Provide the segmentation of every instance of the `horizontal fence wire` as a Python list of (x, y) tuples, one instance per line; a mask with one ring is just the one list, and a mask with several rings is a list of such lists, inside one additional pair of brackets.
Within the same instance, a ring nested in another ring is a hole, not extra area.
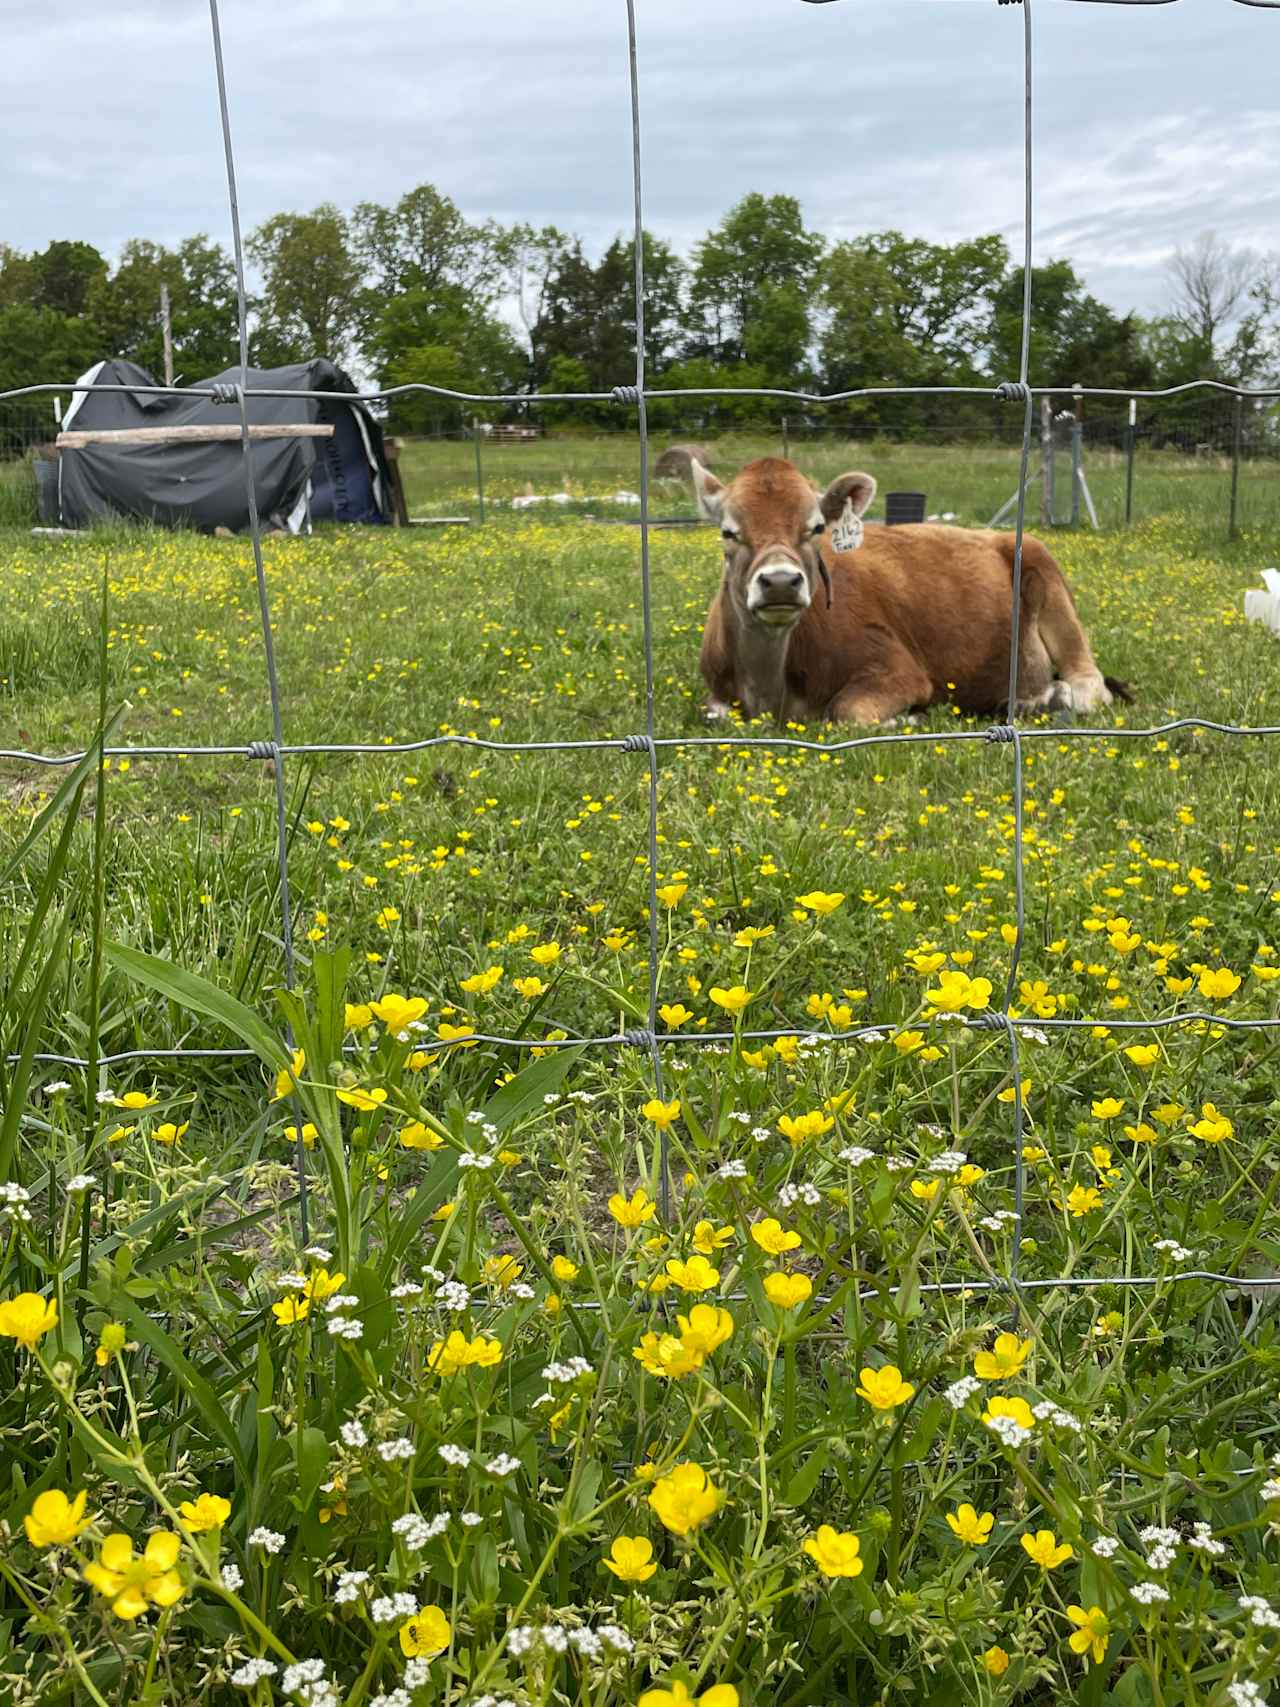
[[(636, 381), (599, 392), (473, 393), (418, 382), (358, 391), (292, 390), (249, 386), (247, 307), (235, 170), (217, 0), (209, 2), (236, 269), (240, 381), (188, 387), (51, 382), (0, 390), (0, 403), (33, 396), (96, 390), (147, 395), (203, 395), (238, 412), (273, 738), (244, 744), (109, 747), (102, 758), (154, 759), (243, 758), (273, 762), (276, 804), (276, 848), (285, 984), (294, 987), (294, 963), (284, 762), (295, 757), (396, 756), (448, 745), (511, 754), (577, 751), (644, 753), (648, 767), (648, 1024), (607, 1035), (539, 1039), (478, 1032), (445, 1041), (423, 1035), (423, 1046), (441, 1052), (483, 1045), (521, 1050), (635, 1048), (648, 1054), (656, 1092), (663, 1096), (663, 1049), (729, 1048), (738, 1043), (793, 1038), (812, 1049), (888, 1040), (902, 1028), (894, 1024), (870, 1024), (826, 1035), (793, 1028), (704, 1032), (690, 1036), (658, 1031), (657, 849), (659, 828), (658, 755), (662, 750), (767, 748), (839, 753), (865, 748), (978, 741), (1012, 747), (1016, 921), (1004, 996), (999, 1008), (976, 1014), (933, 1015), (920, 1023), (1005, 1035), (1012, 1083), (1015, 1198), (1010, 1269), (1008, 1275), (922, 1284), (918, 1291), (937, 1294), (1075, 1289), (1146, 1287), (1196, 1280), (1249, 1290), (1280, 1287), (1280, 1276), (1239, 1276), (1212, 1269), (1183, 1269), (1156, 1275), (1024, 1277), (1018, 1272), (1024, 1207), (1023, 1106), (1019, 1061), (1019, 1039), (1103, 1027), (1111, 1031), (1162, 1030), (1194, 1025), (1247, 1033), (1280, 1028), (1280, 1018), (1239, 1019), (1197, 1010), (1147, 1018), (1058, 1017), (1031, 1020), (1012, 1011), (1026, 930), (1022, 744), (1039, 740), (1147, 740), (1181, 731), (1205, 731), (1231, 737), (1280, 736), (1278, 725), (1247, 726), (1188, 716), (1141, 728), (1096, 728), (1072, 724), (1021, 728), (1015, 721), (983, 729), (937, 732), (875, 732), (843, 740), (817, 741), (789, 735), (658, 735), (655, 724), (653, 622), (650, 581), (647, 403), (683, 398), (760, 398), (819, 407), (864, 399), (925, 396), (982, 398), (1023, 405), (1021, 444), (1022, 484), (1015, 519), (1008, 714), (1015, 719), (1023, 538), (1035, 397), (1164, 399), (1205, 392), (1261, 402), (1280, 398), (1280, 391), (1204, 379), (1158, 388), (1032, 385), (1029, 380), (1033, 235), (1032, 0), (1022, 0), (1024, 256), (1019, 377), (994, 386), (874, 386), (827, 393), (768, 387), (698, 387), (670, 389), (647, 385), (644, 349), (643, 195), (635, 0), (625, 0), (631, 119), (636, 345)], [(281, 687), (276, 664), (249, 435), (249, 402), (255, 397), (379, 403), (414, 394), (502, 407), (606, 403), (636, 408), (639, 433), (640, 570), (645, 688), (645, 733), (589, 740), (500, 741), (443, 733), (415, 741), (289, 743), (284, 738)], [(141, 1060), (257, 1060), (252, 1049), (176, 1046), (124, 1050), (90, 1057), (38, 1052), (35, 1062), (94, 1071)], [(52, 768), (77, 764), (87, 753), (49, 754), (0, 748), (0, 761)], [(307, 1238), (307, 1169), (300, 1112), (294, 1106), (303, 1244)], [(671, 1204), (668, 1135), (662, 1132), (658, 1167), (664, 1214)]]

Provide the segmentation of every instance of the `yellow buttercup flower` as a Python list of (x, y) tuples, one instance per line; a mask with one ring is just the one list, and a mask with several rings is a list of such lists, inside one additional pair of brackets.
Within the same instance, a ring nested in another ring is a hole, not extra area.
[(1238, 990), (1242, 979), (1227, 967), (1213, 969), (1205, 968), (1199, 974), (1198, 987), (1200, 994), (1210, 1000), (1229, 998)]
[(656, 1573), (658, 1566), (653, 1560), (653, 1544), (646, 1538), (621, 1535), (614, 1539), (610, 1553), (602, 1561), (605, 1567), (621, 1581), (635, 1583), (645, 1582)]
[(711, 1256), (731, 1243), (735, 1236), (735, 1229), (728, 1224), (717, 1229), (712, 1221), (703, 1219), (697, 1222), (694, 1227), (693, 1244), (695, 1250), (707, 1256)]
[(958, 1012), (966, 1008), (981, 1010), (989, 1007), (993, 984), (986, 978), (972, 978), (962, 970), (948, 969), (938, 974), (938, 988), (926, 990), (926, 1000), (931, 1006), (946, 1012)]
[(686, 1024), (695, 1015), (681, 1003), (674, 1004), (663, 1004), (658, 1010), (659, 1014), (667, 1028), (676, 1029)]
[(554, 941), (550, 941), (539, 945), (530, 950), (530, 957), (538, 966), (547, 967), (556, 964), (562, 952), (560, 944)]
[(983, 1423), (989, 1425), (995, 1420), (1002, 1417), (1010, 1418), (1022, 1428), (1030, 1431), (1034, 1429), (1035, 1419), (1028, 1401), (1020, 1397), (991, 1396), (980, 1418)]
[(857, 1394), (878, 1410), (890, 1410), (908, 1401), (915, 1394), (916, 1388), (904, 1379), (898, 1367), (891, 1364), (878, 1369), (866, 1367), (860, 1371), (860, 1383), (856, 1390)]
[(1014, 1333), (1004, 1332), (998, 1336), (992, 1349), (977, 1352), (974, 1359), (974, 1373), (980, 1380), (997, 1381), (1011, 1378), (1020, 1372), (1030, 1352), (1032, 1344), (1031, 1338), (1020, 1340)]
[(503, 1354), (501, 1341), (481, 1335), (469, 1341), (460, 1330), (453, 1330), (444, 1341), (435, 1341), (428, 1354), (427, 1365), (432, 1372), (448, 1377), (467, 1367), (492, 1368), (501, 1362)]
[(34, 1350), (40, 1339), (57, 1325), (58, 1317), (56, 1302), (33, 1292), (21, 1292), (11, 1299), (0, 1302), (0, 1337), (12, 1338), (29, 1350)]
[(661, 905), (668, 909), (674, 908), (687, 892), (688, 884), (681, 882), (674, 882), (657, 888), (655, 892), (657, 899)]
[(448, 1618), (438, 1605), (429, 1605), (422, 1608), (399, 1627), (399, 1641), (402, 1652), (409, 1657), (428, 1657), (442, 1652), (449, 1647), (452, 1631)]
[(310, 1299), (291, 1295), (272, 1305), (271, 1310), (278, 1324), (285, 1326), (293, 1325), (306, 1319), (310, 1312)]
[(1112, 1119), (1121, 1113), (1124, 1107), (1124, 1100), (1109, 1096), (1092, 1101), (1091, 1112), (1095, 1119), (1104, 1120)]
[(1202, 1105), (1201, 1118), (1188, 1127), (1192, 1135), (1209, 1144), (1219, 1144), (1233, 1137), (1234, 1129), (1232, 1121), (1220, 1112), (1213, 1103), (1207, 1102)]
[(1158, 1044), (1128, 1046), (1123, 1052), (1133, 1064), (1141, 1069), (1150, 1069), (1160, 1058), (1160, 1049)]
[(140, 1091), (129, 1091), (112, 1099), (114, 1106), (134, 1111), (140, 1111), (155, 1106), (160, 1099), (152, 1094)]
[(796, 898), (798, 905), (818, 916), (828, 916), (840, 907), (846, 898), (845, 892), (828, 893), (816, 890)]
[(988, 1542), (995, 1519), (993, 1513), (985, 1512), (980, 1515), (972, 1504), (963, 1503), (955, 1513), (946, 1513), (948, 1525), (957, 1538), (966, 1545), (981, 1546)]
[(23, 1519), (25, 1532), (32, 1546), (42, 1548), (73, 1543), (92, 1520), (84, 1516), (88, 1492), (81, 1490), (72, 1500), (60, 1490), (47, 1490), (37, 1496), (30, 1511)]
[(675, 1335), (651, 1331), (643, 1335), (638, 1345), (633, 1350), (632, 1355), (649, 1374), (665, 1379), (679, 1379), (701, 1368), (705, 1357), (699, 1348), (687, 1344)]
[(143, 1555), (134, 1556), (132, 1539), (126, 1534), (114, 1533), (107, 1536), (100, 1547), (98, 1560), (83, 1567), (83, 1577), (95, 1591), (111, 1601), (111, 1610), (117, 1617), (132, 1621), (146, 1611), (149, 1603), (165, 1608), (174, 1605), (185, 1592), (183, 1583), (175, 1568), (181, 1547), (180, 1537), (173, 1531), (156, 1531), (151, 1534)]
[(425, 999), (416, 997), (410, 998), (394, 993), (387, 993), (379, 1000), (369, 1004), (371, 1012), (391, 1033), (398, 1034), (426, 1014), (428, 1005)]
[(1000, 1677), (1008, 1670), (1010, 1663), (1010, 1656), (1000, 1645), (994, 1645), (983, 1653), (982, 1658), (984, 1667), (990, 1676)]
[(665, 1271), (670, 1280), (684, 1292), (699, 1292), (708, 1290), (718, 1285), (720, 1278), (719, 1271), (713, 1267), (704, 1255), (696, 1254), (687, 1260), (673, 1259), (666, 1263)]
[(685, 1462), (675, 1466), (670, 1472), (655, 1481), (647, 1501), (664, 1526), (677, 1535), (686, 1535), (706, 1522), (718, 1509), (724, 1497), (724, 1491), (713, 1484), (704, 1469), (692, 1462)]
[(168, 1145), (175, 1144), (189, 1129), (189, 1121), (178, 1124), (166, 1122), (159, 1125), (153, 1129), (151, 1135), (154, 1141)]
[(860, 1557), (860, 1538), (851, 1532), (837, 1532), (832, 1525), (821, 1525), (815, 1535), (804, 1540), (803, 1550), (815, 1563), (820, 1571), (827, 1577), (855, 1577), (861, 1574), (865, 1564)]
[(439, 1134), (419, 1119), (408, 1123), (400, 1129), (397, 1136), (399, 1145), (407, 1149), (434, 1151), (442, 1146), (443, 1140)]
[(359, 1087), (351, 1087), (346, 1089), (339, 1089), (336, 1094), (339, 1101), (361, 1112), (374, 1112), (386, 1102), (388, 1094), (385, 1088), (377, 1087), (370, 1089)]
[(481, 995), (490, 993), (504, 977), (504, 969), (500, 966), (490, 966), (485, 970), (460, 981), (459, 989), (466, 994)]
[(1059, 1544), (1052, 1530), (1040, 1529), (1033, 1534), (1025, 1533), (1020, 1537), (1021, 1546), (1032, 1561), (1047, 1571), (1051, 1571), (1075, 1554), (1073, 1547), (1066, 1543)]
[(345, 1272), (340, 1271), (331, 1274), (325, 1267), (318, 1267), (308, 1276), (304, 1289), (304, 1297), (315, 1300), (322, 1300), (331, 1296), (340, 1291), (347, 1278)]
[(503, 1254), (486, 1258), (483, 1265), (483, 1274), (486, 1281), (500, 1291), (506, 1289), (518, 1280), (523, 1271), (523, 1266), (512, 1254)]
[(1101, 1207), (1102, 1201), (1101, 1195), (1096, 1188), (1077, 1185), (1072, 1187), (1067, 1198), (1067, 1208), (1073, 1217), (1079, 1219)]
[(710, 1000), (733, 1016), (739, 1015), (752, 999), (753, 993), (741, 985), (735, 985), (728, 988), (712, 987), (709, 993)]
[(579, 1272), (579, 1266), (568, 1258), (562, 1255), (556, 1255), (552, 1260), (550, 1265), (553, 1274), (557, 1281), (567, 1284), (575, 1280)]
[(344, 1030), (357, 1032), (367, 1029), (373, 1022), (374, 1017), (372, 1008), (368, 1005), (344, 1003)]
[(784, 1115), (778, 1119), (778, 1128), (796, 1148), (809, 1139), (821, 1136), (832, 1129), (835, 1123), (833, 1117), (820, 1111), (811, 1111), (798, 1116)]
[(278, 1070), (271, 1101), (281, 1100), (293, 1094), (297, 1089), (300, 1077), (305, 1068), (306, 1059), (304, 1050), (293, 1050), (291, 1058), (291, 1067)]
[(666, 1103), (658, 1098), (652, 1098), (644, 1104), (641, 1110), (642, 1116), (663, 1131), (669, 1130), (680, 1115), (681, 1105), (678, 1099)]
[[(314, 1148), (318, 1134), (315, 1124), (310, 1122), (305, 1122), (301, 1129), (302, 1140), (304, 1148), (309, 1149)], [(289, 1124), (284, 1127), (284, 1135), (290, 1142), (296, 1146), (299, 1134), (299, 1130), (297, 1124)]]
[(1087, 1610), (1077, 1605), (1068, 1605), (1067, 1617), (1076, 1628), (1069, 1638), (1069, 1645), (1072, 1651), (1081, 1656), (1090, 1655), (1095, 1664), (1101, 1663), (1105, 1655), (1109, 1638), (1109, 1619), (1100, 1606), (1095, 1605)]
[(531, 1001), (546, 993), (549, 987), (541, 978), (536, 975), (523, 976), (513, 979), (513, 987), (522, 998)]
[(194, 1501), (184, 1501), (179, 1507), (181, 1527), (191, 1533), (200, 1533), (222, 1527), (231, 1513), (231, 1503), (223, 1497), (207, 1493), (200, 1493)]
[(730, 1338), (734, 1329), (733, 1318), (727, 1310), (706, 1304), (693, 1305), (688, 1315), (677, 1315), (681, 1344), (685, 1351), (697, 1354), (701, 1358), (707, 1357)]
[(617, 1191), (608, 1199), (608, 1208), (611, 1215), (622, 1227), (636, 1228), (652, 1219), (656, 1215), (657, 1205), (644, 1188), (638, 1186), (629, 1200)]
[(770, 1302), (780, 1309), (788, 1310), (796, 1308), (812, 1295), (812, 1282), (806, 1274), (775, 1272), (766, 1275), (764, 1281), (764, 1291)]
[(647, 1690), (639, 1698), (638, 1707), (739, 1707), (739, 1694), (734, 1686), (725, 1684), (715, 1685), (694, 1698), (683, 1681), (676, 1679), (670, 1688)]
[(773, 1256), (781, 1255), (799, 1247), (802, 1241), (799, 1233), (783, 1229), (776, 1218), (770, 1217), (752, 1224), (749, 1230), (752, 1239), (760, 1249)]

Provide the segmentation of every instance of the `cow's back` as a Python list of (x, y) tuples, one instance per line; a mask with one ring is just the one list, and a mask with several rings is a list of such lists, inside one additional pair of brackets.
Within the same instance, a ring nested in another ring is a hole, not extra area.
[[(834, 583), (831, 610), (821, 595), (797, 626), (788, 656), (788, 673), (813, 707), (830, 702), (855, 673), (875, 667), (895, 640), (905, 646), (934, 682), (936, 694), (967, 708), (987, 709), (1006, 696), (1012, 601), (1010, 534), (933, 524), (867, 527), (861, 548), (847, 553), (824, 552)], [(1024, 561), (1053, 568), (1052, 559), (1039, 542), (1027, 535)]]

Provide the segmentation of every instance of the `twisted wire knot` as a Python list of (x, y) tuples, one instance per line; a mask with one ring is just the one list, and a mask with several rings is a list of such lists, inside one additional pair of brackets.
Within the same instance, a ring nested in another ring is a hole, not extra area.
[[(1026, 402), (1030, 396), (1029, 386), (1020, 381), (1005, 381), (999, 383), (994, 393), (994, 400), (1002, 402)], [(1009, 0), (998, 0), (1002, 4), (1009, 3)]]
[(1013, 1026), (1011, 1019), (1006, 1013), (996, 1010), (982, 1010), (974, 1013), (971, 1022), (976, 1028), (997, 1031), (1001, 1030), (1012, 1032)]
[(1009, 744), (1015, 741), (1017, 737), (1017, 732), (1013, 725), (994, 725), (984, 731), (984, 739), (989, 744)]
[(633, 385), (617, 385), (611, 389), (610, 396), (612, 402), (616, 404), (638, 404), (640, 397), (639, 387)]
[(629, 734), (623, 738), (621, 750), (625, 753), (650, 752), (654, 750), (653, 740), (646, 734)]
[(231, 405), (238, 402), (241, 392), (241, 387), (236, 383), (216, 382), (211, 387), (211, 400), (214, 405)]
[(654, 1033), (646, 1028), (632, 1028), (624, 1031), (622, 1035), (623, 1043), (627, 1046), (639, 1049), (652, 1049), (656, 1044), (656, 1038)]
[(246, 749), (246, 756), (251, 759), (266, 760), (277, 760), (280, 756), (280, 748), (274, 740), (256, 740), (250, 742)]

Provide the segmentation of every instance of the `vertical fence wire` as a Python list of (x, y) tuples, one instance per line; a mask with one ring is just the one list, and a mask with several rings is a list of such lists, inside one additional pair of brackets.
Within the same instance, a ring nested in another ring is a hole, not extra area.
[[(645, 745), (648, 763), (648, 898), (649, 924), (647, 1037), (656, 1097), (666, 1100), (660, 1047), (657, 1041), (658, 989), (660, 971), (657, 878), (659, 811), (658, 755), (655, 740), (655, 683), (650, 554), (649, 481), (645, 343), (645, 291), (641, 136), (635, 0), (625, 0), (630, 92), (634, 229), (635, 383), (639, 444), (639, 498), (640, 563), (645, 687)], [(670, 1217), (670, 1149), (667, 1122), (659, 1123), (660, 1199), (664, 1221)]]
[[(249, 379), (246, 283), (236, 175), (217, 0), (209, 0), (211, 25), (234, 254), (240, 370), (240, 382), (234, 389), (240, 420), (242, 460), (272, 723), (270, 751), (275, 787), (278, 888), (286, 990), (293, 991), (295, 979), (292, 909), (288, 867), (288, 834), (284, 739), (280, 691), (262, 546), (247, 398)], [(309, 1242), (309, 1208), (302, 1111), (295, 1093), (292, 1102), (295, 1125), (295, 1169), (298, 1182), (301, 1244)], [(292, 1026), (286, 1026), (288, 1047), (293, 1048)]]
[(1025, 925), (1025, 854), (1023, 834), (1023, 748), (1016, 722), (1018, 707), (1022, 581), (1028, 474), (1031, 450), (1034, 404), (1029, 384), (1029, 364), (1032, 303), (1033, 213), (1033, 93), (1032, 0), (1023, 0), (1023, 273), (1022, 318), (1017, 386), (1023, 405), (1023, 427), (1014, 542), (1008, 695), (1008, 728), (1013, 748), (1014, 794), (1015, 934), (1000, 1016), (1009, 1046), (1013, 1095), (1012, 1122), (1015, 1206), (1009, 1275), (1017, 1315), (1022, 1314), (1023, 1300), (1019, 1289), (1025, 1183), (1023, 1140), (1025, 1126), (1018, 1040), (1011, 1013), (1023, 948)]

